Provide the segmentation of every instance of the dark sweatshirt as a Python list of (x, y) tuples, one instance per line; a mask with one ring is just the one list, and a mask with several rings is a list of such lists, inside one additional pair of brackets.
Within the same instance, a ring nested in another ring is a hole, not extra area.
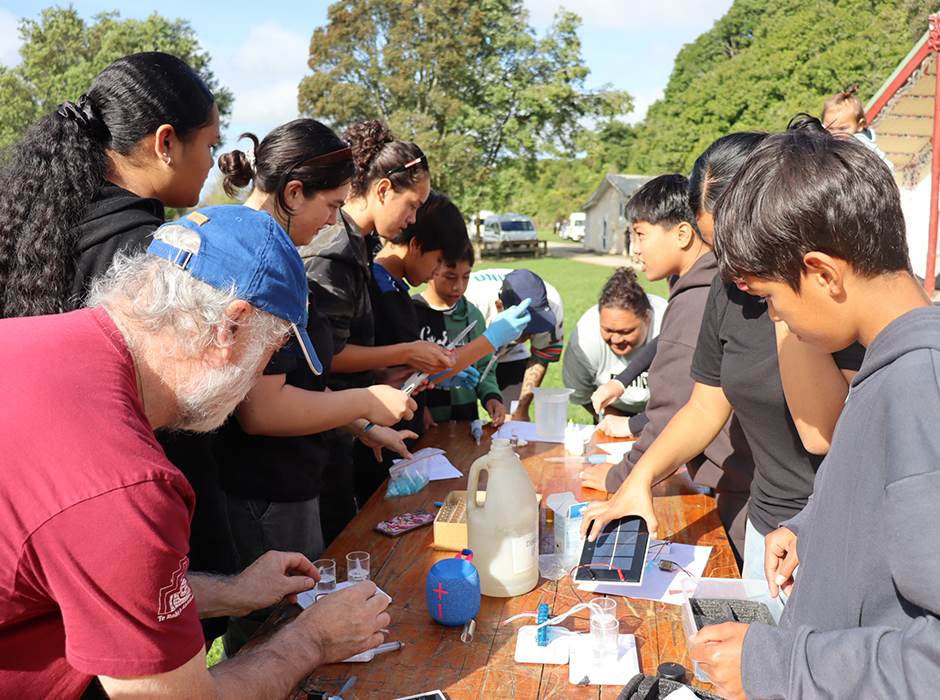
[[(375, 330), (368, 287), (371, 279), (371, 260), (364, 237), (356, 224), (351, 218), (340, 212), (338, 224), (327, 229), (315, 237), (312, 242), (300, 249), (317, 308), (330, 322), (333, 334), (333, 352), (338, 355), (348, 343), (359, 346), (374, 346)], [(372, 384), (372, 371), (353, 373), (331, 373), (329, 387), (334, 391), (357, 387), (366, 387)]]
[(86, 210), (83, 221), (79, 224), (75, 251), (76, 267), (72, 288), (73, 309), (81, 308), (87, 295), (91, 279), (105, 273), (118, 252), (136, 253), (146, 248), (152, 239), (153, 232), (164, 223), (164, 208), (162, 202), (155, 198), (144, 198), (111, 183), (106, 183)]
[(797, 550), (800, 561), (796, 584), (777, 629), (754, 623), (748, 628), (742, 651), (742, 678), (748, 697), (820, 700), (824, 698), (932, 700), (940, 695), (940, 516), (940, 431), (936, 425), (940, 409), (940, 308), (917, 308), (889, 324), (873, 341), (854, 380), (827, 455), (816, 476), (813, 494), (803, 512), (784, 524), (798, 535)]
[[(649, 422), (644, 428), (636, 443), (623, 461), (611, 468), (606, 479), (607, 490), (613, 492), (623, 483), (630, 471), (672, 418), (689, 400), (695, 383), (689, 372), (698, 339), (702, 318), (712, 281), (717, 272), (717, 264), (713, 252), (703, 255), (674, 286), (663, 318), (656, 354), (649, 371), (650, 400), (646, 412)], [(696, 483), (712, 488), (719, 492), (738, 492), (746, 500), (753, 472), (753, 461), (745, 437), (733, 415), (719, 435), (703, 453), (689, 462), (688, 468)], [(723, 522), (728, 516), (732, 519), (724, 525), (730, 529), (735, 514), (723, 514)]]

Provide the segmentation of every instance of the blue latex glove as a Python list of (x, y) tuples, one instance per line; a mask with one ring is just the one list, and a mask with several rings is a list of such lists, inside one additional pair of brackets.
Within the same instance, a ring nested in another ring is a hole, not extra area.
[[(475, 388), (480, 379), (480, 373), (472, 364), (459, 373), (441, 382), (436, 382), (434, 377), (429, 380), (438, 388), (454, 388), (461, 387), (470, 389)], [(445, 373), (443, 373), (435, 376), (441, 376)]]
[(531, 298), (527, 298), (519, 304), (501, 312), (496, 316), (482, 335), (490, 342), (495, 350), (507, 345), (518, 339), (531, 320), (531, 315), (527, 310), (531, 302)]

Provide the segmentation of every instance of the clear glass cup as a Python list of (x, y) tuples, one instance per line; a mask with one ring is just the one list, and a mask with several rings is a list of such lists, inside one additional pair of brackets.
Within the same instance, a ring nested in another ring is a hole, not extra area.
[(356, 551), (346, 554), (347, 570), (347, 581), (352, 582), (357, 582), (370, 580), (370, 553), (363, 551)]
[(448, 420), (448, 435), (451, 437), (456, 437), (457, 433), (457, 420)]
[(320, 559), (313, 562), (314, 566), (318, 569), (321, 578), (316, 587), (316, 594), (326, 594), (334, 591), (336, 582), (336, 562), (332, 559)]
[(590, 634), (593, 662), (596, 667), (609, 667), (615, 665), (619, 656), (619, 622), (616, 616), (616, 601), (611, 597), (594, 598), (591, 610), (591, 627)]

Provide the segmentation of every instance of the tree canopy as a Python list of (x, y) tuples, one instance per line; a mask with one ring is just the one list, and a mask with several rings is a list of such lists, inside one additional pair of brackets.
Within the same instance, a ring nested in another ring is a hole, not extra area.
[(231, 112), (232, 94), (227, 88), (221, 87), (209, 67), (210, 57), (200, 47), (194, 31), (185, 20), (168, 20), (153, 12), (146, 20), (122, 19), (117, 11), (98, 14), (90, 25), (81, 19), (75, 9), (55, 7), (43, 9), (39, 20), (20, 19), (20, 34), (24, 42), (20, 50), (21, 62), (13, 68), (0, 67), (0, 148), (10, 144), (36, 119), (66, 100), (76, 101), (88, 88), (96, 75), (116, 58), (142, 51), (161, 51), (181, 57), (203, 78), (215, 96), (224, 127)]
[(737, 0), (712, 29), (681, 49), (663, 98), (652, 105), (636, 132), (636, 144), (626, 165), (631, 171), (652, 174), (675, 171), (688, 172), (697, 156), (716, 138), (735, 131), (784, 129), (792, 115), (803, 111), (819, 116), (825, 99), (851, 85), (859, 84), (862, 101), (871, 97), (927, 28), (927, 15), (940, 7), (939, 0)]
[(313, 72), (300, 83), (299, 111), (339, 129), (360, 120), (380, 118), (389, 123), (398, 138), (416, 141), (430, 156), (433, 185), (456, 199), (467, 212), (485, 202), (504, 199), (511, 184), (493, 176), (508, 163), (521, 164), (531, 174), (538, 156), (551, 153), (573, 155), (579, 147), (583, 120), (629, 112), (633, 101), (626, 93), (605, 87), (589, 94), (583, 86), (589, 71), (581, 58), (581, 44), (576, 32), (581, 20), (572, 13), (561, 11), (545, 35), (539, 38), (528, 24), (528, 14), (520, 0), (342, 0), (329, 7), (329, 24), (313, 33), (308, 64)]

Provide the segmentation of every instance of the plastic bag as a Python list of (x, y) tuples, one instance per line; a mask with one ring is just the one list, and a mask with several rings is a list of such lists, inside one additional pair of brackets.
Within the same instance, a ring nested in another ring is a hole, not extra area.
[(433, 448), (425, 448), (414, 453), (413, 458), (398, 461), (389, 470), (390, 480), (385, 497), (389, 498), (410, 495), (416, 493), (426, 486), (429, 482), (430, 458), (440, 454), (444, 454), (444, 450)]

